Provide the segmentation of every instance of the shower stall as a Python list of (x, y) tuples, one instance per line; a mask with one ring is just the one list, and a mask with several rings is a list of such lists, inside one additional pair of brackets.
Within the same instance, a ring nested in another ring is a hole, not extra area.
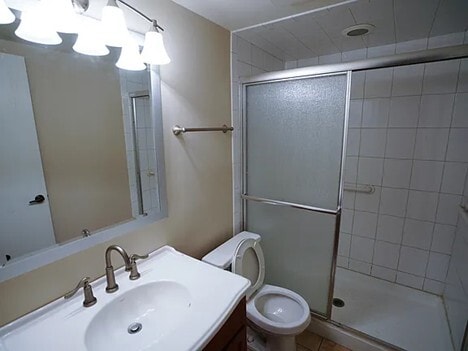
[(468, 186), (465, 181), (468, 171), (468, 60), (468, 44), (351, 62), (309, 67), (262, 74), (244, 79), (240, 85), (242, 120), (242, 181), (241, 190), (242, 206), (241, 227), (261, 235), (265, 254), (267, 282), (288, 288), (302, 295), (316, 316), (366, 338), (373, 339), (392, 348), (415, 351), (461, 350), (468, 313), (465, 248), (468, 248), (467, 216), (463, 211)]

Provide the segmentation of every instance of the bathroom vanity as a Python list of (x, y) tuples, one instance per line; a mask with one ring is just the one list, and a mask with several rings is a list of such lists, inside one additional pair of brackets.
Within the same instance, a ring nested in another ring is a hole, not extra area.
[(246, 350), (246, 323), (245, 294), (250, 284), (248, 280), (240, 276), (216, 268), (181, 253), (170, 247), (166, 246), (151, 253), (147, 259), (139, 261), (138, 267), (142, 277), (137, 280), (130, 280), (126, 271), (122, 268), (116, 271), (115, 277), (119, 289), (111, 294), (105, 291), (106, 281), (105, 276), (92, 283), (93, 289), (97, 302), (88, 308), (83, 306), (83, 295), (81, 291), (68, 300), (61, 298), (5, 326), (0, 329), (0, 351), (23, 350), (88, 350), (97, 351), (129, 349), (134, 350), (205, 350), (209, 351), (234, 350)]
[(229, 318), (204, 349), (204, 351), (247, 351), (246, 334), (247, 321), (246, 316), (246, 301), (244, 297), (231, 314)]

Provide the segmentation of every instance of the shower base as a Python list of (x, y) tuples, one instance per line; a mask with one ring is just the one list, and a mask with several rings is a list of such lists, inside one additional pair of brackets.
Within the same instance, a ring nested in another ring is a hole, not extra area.
[(336, 269), (334, 297), (342, 299), (346, 305), (342, 307), (333, 307), (331, 319), (334, 321), (408, 351), (453, 351), (448, 324), (441, 297), (406, 287), (341, 268)]

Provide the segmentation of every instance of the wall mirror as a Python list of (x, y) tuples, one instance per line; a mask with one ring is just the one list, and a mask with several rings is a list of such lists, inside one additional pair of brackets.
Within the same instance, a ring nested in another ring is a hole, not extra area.
[[(137, 72), (119, 70), (114, 64), (120, 50), (114, 49), (107, 57), (90, 57), (72, 52), (74, 37), (70, 34), (59, 47), (42, 46), (23, 41), (12, 34), (18, 25), (17, 21), (10, 25), (1, 25), (0, 31), (0, 199), (0, 281), (41, 264), (107, 240), (121, 229), (128, 230), (137, 223), (146, 223), (164, 217), (166, 213), (161, 111), (159, 75), (155, 68)], [(28, 262), (28, 268), (21, 268), (23, 262)], [(13, 273), (7, 269), (16, 266)]]

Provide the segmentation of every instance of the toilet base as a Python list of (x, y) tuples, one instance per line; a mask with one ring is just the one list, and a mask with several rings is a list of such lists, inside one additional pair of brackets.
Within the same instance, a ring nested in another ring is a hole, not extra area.
[(296, 351), (295, 336), (290, 336), (266, 334), (261, 335), (259, 332), (255, 331), (249, 327), (247, 330), (247, 342), (248, 350), (255, 351)]

